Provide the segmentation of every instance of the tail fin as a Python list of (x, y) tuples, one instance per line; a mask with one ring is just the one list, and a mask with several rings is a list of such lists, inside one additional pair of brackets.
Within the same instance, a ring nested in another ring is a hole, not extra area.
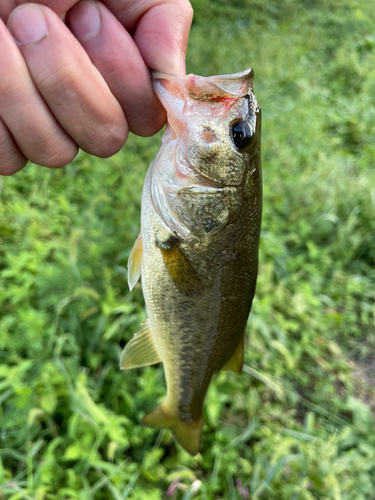
[(177, 417), (168, 407), (165, 401), (162, 402), (143, 418), (142, 425), (153, 428), (169, 428), (173, 433), (176, 439), (186, 451), (193, 456), (197, 454), (199, 450), (203, 423), (203, 416), (198, 420), (190, 422), (184, 422)]

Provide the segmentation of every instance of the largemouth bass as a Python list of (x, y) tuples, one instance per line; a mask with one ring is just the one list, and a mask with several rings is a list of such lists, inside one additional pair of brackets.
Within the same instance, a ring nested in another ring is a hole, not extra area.
[(153, 73), (154, 90), (167, 111), (168, 121), (159, 152), (147, 171), (142, 198), (141, 231), (129, 258), (129, 285), (131, 290), (142, 273), (142, 286), (149, 320), (125, 347), (120, 364), (122, 370), (163, 362), (167, 385), (167, 397), (144, 418), (142, 424), (155, 428), (170, 428), (184, 449), (194, 456), (199, 451), (203, 420), (203, 404), (212, 376), (223, 368), (242, 373), (245, 329), (256, 287), (262, 199), (260, 148), (261, 113), (252, 89), (253, 71), (247, 70), (239, 74), (209, 77), (172, 75)]

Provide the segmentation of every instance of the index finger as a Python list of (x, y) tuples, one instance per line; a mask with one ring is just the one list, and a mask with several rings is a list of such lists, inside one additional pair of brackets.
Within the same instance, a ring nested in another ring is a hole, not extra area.
[(189, 0), (129, 0), (125, 1), (113, 0), (102, 0), (121, 22), (128, 32), (132, 34), (135, 41), (147, 66), (151, 69), (174, 74), (185, 74), (185, 56), (189, 32), (193, 16), (193, 10)]

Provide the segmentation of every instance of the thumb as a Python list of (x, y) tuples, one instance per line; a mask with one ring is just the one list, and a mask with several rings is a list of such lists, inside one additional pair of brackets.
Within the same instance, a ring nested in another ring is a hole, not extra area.
[(151, 69), (174, 74), (185, 74), (185, 58), (189, 32), (193, 16), (193, 10), (190, 3), (186, 0), (172, 0), (154, 5), (141, 17), (134, 34), (134, 39), (147, 66)]

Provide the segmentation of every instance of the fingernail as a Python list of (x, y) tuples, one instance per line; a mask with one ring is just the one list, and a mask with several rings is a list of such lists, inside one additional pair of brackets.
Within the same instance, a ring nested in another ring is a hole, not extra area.
[(25, 4), (15, 9), (11, 14), (8, 23), (8, 28), (18, 44), (23, 45), (39, 41), (48, 33), (48, 26), (42, 9), (38, 6)]
[(96, 3), (88, 0), (83, 0), (73, 8), (69, 16), (69, 26), (74, 35), (80, 42), (84, 42), (95, 36), (100, 32), (101, 26), (101, 20), (99, 10)]
[(181, 57), (180, 74), (182, 75), (186, 75), (186, 59), (185, 61), (186, 56), (185, 53), (182, 53)]

